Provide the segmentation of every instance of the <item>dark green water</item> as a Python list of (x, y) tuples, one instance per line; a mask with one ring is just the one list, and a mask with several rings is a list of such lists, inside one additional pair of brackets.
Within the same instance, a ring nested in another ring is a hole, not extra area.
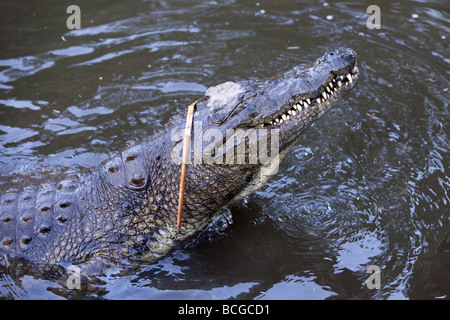
[[(171, 115), (186, 108), (210, 86), (231, 80), (266, 77), (300, 63), (312, 61), (328, 49), (339, 46), (352, 47), (358, 54), (361, 77), (356, 88), (303, 136), (265, 187), (231, 209), (229, 214), (183, 248), (175, 251), (157, 263), (126, 275), (111, 274), (83, 286), (83, 290), (70, 290), (64, 286), (65, 274), (57, 274), (41, 277), (30, 272), (0, 273), (0, 297), (11, 299), (99, 298), (118, 299), (448, 299), (450, 294), (450, 218), (449, 121), (450, 7), (447, 1), (377, 1), (381, 11), (381, 29), (368, 29), (368, 4), (361, 1), (332, 2), (318, 1), (78, 1), (74, 3), (46, 0), (42, 1), (2, 1), (0, 8), (0, 175), (51, 166), (77, 164), (96, 167), (111, 152), (122, 149), (128, 140), (138, 140), (162, 128)], [(68, 30), (66, 9), (72, 3), (81, 8), (81, 30)], [(369, 289), (366, 284), (370, 264), (380, 267), (380, 289)]]

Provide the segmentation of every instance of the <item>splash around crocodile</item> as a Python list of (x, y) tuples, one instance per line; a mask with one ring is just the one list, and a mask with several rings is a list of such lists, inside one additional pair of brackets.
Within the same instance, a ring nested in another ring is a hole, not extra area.
[[(104, 267), (132, 261), (153, 261), (168, 252), (180, 242), (208, 225), (222, 208), (250, 194), (262, 186), (277, 169), (279, 162), (306, 130), (354, 87), (359, 78), (356, 54), (352, 49), (340, 48), (328, 52), (310, 64), (296, 66), (288, 71), (267, 79), (223, 83), (209, 89), (197, 103), (193, 118), (194, 130), (189, 157), (191, 161), (186, 170), (185, 192), (181, 227), (177, 227), (178, 190), (181, 164), (176, 159), (182, 144), (182, 135), (173, 134), (184, 131), (186, 112), (171, 117), (164, 130), (113, 155), (96, 168), (72, 168), (2, 177), (0, 204), (0, 253), (8, 259), (24, 259), (33, 263), (44, 265), (71, 263), (81, 265), (86, 274), (101, 273)], [(262, 152), (263, 146), (271, 146)], [(196, 161), (200, 153), (202, 161)]]

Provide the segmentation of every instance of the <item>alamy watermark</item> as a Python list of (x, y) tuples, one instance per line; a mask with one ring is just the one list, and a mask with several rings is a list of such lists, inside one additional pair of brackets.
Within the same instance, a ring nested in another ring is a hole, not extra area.
[(74, 265), (70, 265), (67, 269), (68, 275), (69, 275), (67, 280), (66, 283), (67, 288), (72, 290), (73, 289), (81, 289), (81, 280), (80, 267)]
[[(279, 140), (279, 129), (264, 129), (260, 128), (242, 129), (228, 129), (224, 134), (221, 130), (213, 128), (203, 131), (201, 121), (194, 121), (193, 138), (190, 145), (190, 156), (187, 160), (187, 164), (199, 165), (200, 164), (220, 164), (241, 165), (252, 164), (271, 165), (279, 163), (279, 155), (280, 151)], [(171, 154), (171, 158), (174, 163), (181, 164), (182, 160), (182, 151), (183, 145), (181, 142), (183, 137), (184, 129), (179, 129), (172, 132), (171, 141), (176, 142)], [(277, 173), (278, 167), (275, 166), (273, 173)]]
[(68, 14), (72, 14), (67, 18), (66, 23), (67, 28), (71, 30), (76, 29), (81, 29), (81, 11), (79, 6), (75, 5), (71, 5), (67, 7), (66, 12)]
[[(368, 289), (372, 290), (373, 289), (381, 289), (381, 270), (379, 266), (375, 265), (369, 265), (366, 271), (367, 274), (370, 274), (366, 281), (366, 285)], [(67, 269), (68, 279), (67, 277), (66, 284), (67, 288), (72, 290), (75, 289), (81, 289), (81, 274), (80, 267), (74, 265), (70, 265)]]
[(381, 271), (379, 266), (375, 265), (369, 265), (367, 269), (366, 273), (371, 274), (368, 278), (366, 282), (366, 284), (367, 288), (371, 290), (374, 289), (381, 289)]
[(372, 14), (368, 17), (366, 24), (368, 29), (381, 29), (381, 10), (379, 6), (375, 5), (371, 5), (367, 7), (366, 13)]
[[(77, 5), (71, 5), (66, 8), (66, 13), (71, 15), (66, 19), (66, 24), (67, 28), (71, 30), (76, 29), (81, 29), (81, 8)], [(377, 5), (369, 5), (367, 8), (366, 13), (371, 14), (366, 21), (366, 25), (368, 29), (381, 29), (381, 8)]]

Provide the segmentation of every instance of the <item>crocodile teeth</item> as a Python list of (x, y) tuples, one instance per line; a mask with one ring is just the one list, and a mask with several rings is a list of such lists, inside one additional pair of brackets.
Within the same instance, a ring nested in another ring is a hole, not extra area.
[[(349, 74), (343, 75), (335, 76), (325, 82), (319, 89), (320, 90), (318, 96), (301, 100), (294, 99), (294, 98), (289, 101), (289, 105), (285, 106), (287, 110), (283, 114), (279, 115), (276, 119), (270, 121), (267, 125), (278, 126), (294, 117), (303, 112), (307, 112), (312, 105), (315, 111), (316, 107), (322, 108), (326, 107), (324, 105), (330, 98), (334, 97), (334, 93), (336, 92), (343, 86), (349, 85), (349, 83), (353, 83), (353, 81), (357, 78), (352, 74), (356, 71), (356, 67)], [(265, 125), (258, 125), (262, 127)]]

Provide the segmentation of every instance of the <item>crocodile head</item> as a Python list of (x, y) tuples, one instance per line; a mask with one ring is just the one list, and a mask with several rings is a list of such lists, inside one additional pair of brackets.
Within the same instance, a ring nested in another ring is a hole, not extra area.
[(198, 101), (194, 117), (195, 129), (192, 158), (193, 164), (206, 163), (221, 165), (234, 166), (234, 170), (241, 170), (243, 175), (252, 168), (256, 168), (249, 182), (239, 196), (245, 196), (261, 186), (278, 168), (278, 163), (306, 129), (328, 111), (334, 104), (345, 96), (355, 85), (359, 77), (359, 71), (356, 65), (356, 54), (352, 49), (339, 48), (328, 52), (311, 64), (297, 66), (290, 70), (268, 79), (236, 82), (226, 82), (207, 90), (204, 98)]
[(356, 63), (356, 54), (352, 49), (340, 48), (328, 52), (312, 63), (307, 65), (299, 65), (288, 71), (266, 80), (260, 81), (227, 82), (208, 89), (204, 103), (208, 106), (211, 124), (223, 129), (250, 128), (264, 128), (271, 129), (278, 128), (282, 137), (282, 148), (297, 137), (326, 112), (333, 104), (341, 99), (353, 88), (359, 77), (359, 73)]

